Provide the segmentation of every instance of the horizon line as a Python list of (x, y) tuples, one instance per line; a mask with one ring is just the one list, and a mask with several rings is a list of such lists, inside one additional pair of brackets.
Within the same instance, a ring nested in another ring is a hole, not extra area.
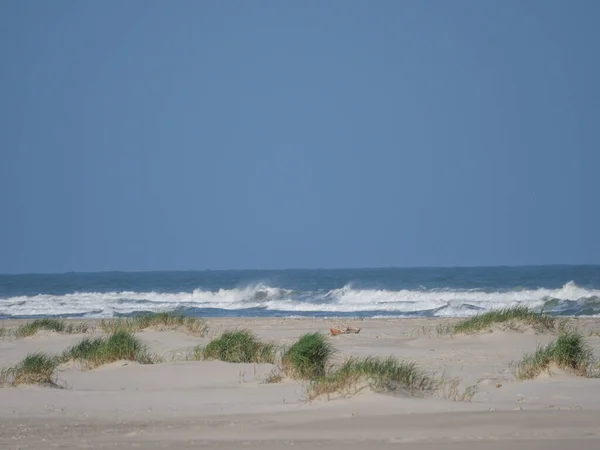
[(132, 274), (151, 273), (204, 272), (274, 272), (297, 271), (328, 271), (351, 270), (367, 270), (412, 269), (485, 269), (512, 268), (516, 269), (523, 268), (548, 267), (600, 267), (600, 264), (588, 263), (579, 264), (565, 263), (552, 263), (548, 264), (486, 265), (421, 266), (392, 266), (358, 267), (301, 268), (257, 269), (213, 269), (209, 268), (201, 269), (163, 269), (141, 270), (109, 270), (87, 271), (42, 272), (24, 272), (0, 273), (0, 276), (52, 275), (68, 275), (77, 274), (81, 275), (98, 274), (110, 274), (123, 273)]

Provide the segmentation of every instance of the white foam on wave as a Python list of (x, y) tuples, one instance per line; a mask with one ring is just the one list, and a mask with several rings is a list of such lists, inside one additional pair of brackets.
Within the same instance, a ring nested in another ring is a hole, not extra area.
[(543, 289), (517, 290), (502, 292), (488, 292), (477, 290), (389, 290), (355, 289), (350, 285), (327, 292), (316, 292), (302, 300), (295, 299), (293, 291), (261, 284), (240, 288), (211, 291), (197, 289), (192, 292), (169, 293), (147, 292), (78, 292), (62, 295), (50, 295), (44, 294), (0, 299), (0, 315), (9, 316), (61, 315), (76, 314), (92, 317), (108, 317), (118, 314), (127, 314), (143, 311), (159, 311), (180, 308), (207, 308), (227, 310), (240, 310), (258, 308), (267, 310), (293, 313), (343, 313), (364, 312), (402, 314), (430, 311), (434, 316), (451, 317), (472, 315), (479, 311), (518, 305), (524, 305), (535, 308), (540, 307), (550, 299), (575, 301), (592, 297), (600, 297), (600, 290), (589, 290), (578, 286), (572, 281), (557, 289)]

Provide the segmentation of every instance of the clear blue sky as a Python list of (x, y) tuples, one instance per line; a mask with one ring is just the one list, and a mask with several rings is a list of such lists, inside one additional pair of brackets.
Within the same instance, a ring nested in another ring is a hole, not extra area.
[(600, 1), (367, 0), (269, 1), (157, 1), (3, 0), (0, 7), (0, 273), (118, 270), (484, 265), (566, 263), (600, 263)]

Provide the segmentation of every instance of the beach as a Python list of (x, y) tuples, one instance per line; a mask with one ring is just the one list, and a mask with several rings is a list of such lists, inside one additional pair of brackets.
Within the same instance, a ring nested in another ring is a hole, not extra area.
[[(120, 360), (91, 370), (74, 363), (62, 364), (56, 375), (60, 388), (27, 385), (0, 388), (0, 448), (15, 449), (70, 448), (255, 448), (270, 449), (292, 444), (296, 448), (385, 448), (393, 444), (402, 444), (407, 448), (478, 448), (485, 443), (485, 448), (594, 448), (600, 439), (600, 379), (581, 377), (556, 367), (528, 381), (517, 380), (511, 367), (527, 353), (556, 339), (555, 333), (540, 333), (526, 327), (519, 330), (496, 328), (473, 334), (461, 335), (440, 332), (460, 319), (375, 319), (342, 321), (333, 319), (220, 318), (207, 320), (208, 332), (203, 338), (177, 330), (143, 330), (136, 334), (163, 361), (152, 365)], [(279, 383), (265, 383), (278, 365), (184, 360), (185, 353), (230, 329), (250, 329), (263, 340), (287, 347), (302, 335), (311, 332), (329, 333), (330, 328), (342, 323), (361, 331), (327, 338), (337, 350), (333, 361), (341, 362), (349, 357), (392, 356), (415, 363), (419, 369), (447, 381), (429, 395), (412, 395), (404, 391), (383, 393), (364, 388), (354, 393), (307, 398), (308, 382), (285, 378)], [(0, 342), (0, 367), (8, 367), (33, 352), (59, 353), (80, 341), (84, 335), (43, 331), (21, 339), (4, 337)], [(600, 357), (600, 318), (569, 319), (580, 331), (596, 357)], [(101, 335), (97, 321), (86, 321), (91, 327), (84, 336)], [(10, 330), (25, 322), (20, 320), (3, 320), (0, 326)]]
[(591, 55), (600, 53), (600, 1), (359, 1), (299, 2), (2, 0), (0, 6), (2, 152), (0, 164), (0, 450), (94, 449), (109, 450), (275, 449), (372, 450), (600, 450), (600, 213), (597, 174), (600, 163), (600, 65)]

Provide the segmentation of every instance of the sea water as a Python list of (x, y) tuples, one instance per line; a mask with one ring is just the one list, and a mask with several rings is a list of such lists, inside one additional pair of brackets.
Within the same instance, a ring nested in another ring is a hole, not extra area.
[(211, 317), (237, 316), (272, 317), (446, 317), (467, 316), (492, 309), (520, 305), (536, 308), (558, 315), (600, 315), (600, 266), (538, 266), (532, 267), (325, 269), (318, 270), (130, 272), (0, 275), (0, 318), (27, 318), (55, 316), (96, 318), (133, 315), (137, 313), (176, 310), (189, 315)]

